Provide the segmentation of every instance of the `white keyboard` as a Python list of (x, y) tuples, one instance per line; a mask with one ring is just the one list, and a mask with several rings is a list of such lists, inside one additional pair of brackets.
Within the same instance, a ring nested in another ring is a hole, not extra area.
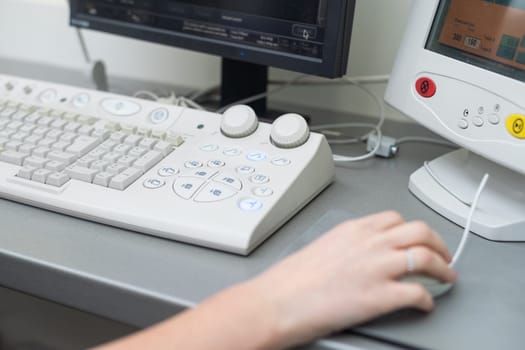
[(63, 85), (0, 75), (0, 196), (9, 199), (59, 212), (148, 234), (246, 255), (274, 232), (332, 182), (334, 175), (332, 155), (325, 138), (321, 134), (310, 133), (303, 119), (296, 115), (285, 115), (271, 125), (257, 122), (253, 111), (245, 106), (238, 106), (221, 115)]

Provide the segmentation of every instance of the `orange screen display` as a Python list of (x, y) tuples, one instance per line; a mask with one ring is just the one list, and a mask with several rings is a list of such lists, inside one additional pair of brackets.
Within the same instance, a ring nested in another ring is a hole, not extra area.
[(441, 32), (438, 37), (438, 42), (443, 45), (455, 48), (465, 52), (523, 70), (525, 66), (525, 0), (451, 0), (446, 14)]

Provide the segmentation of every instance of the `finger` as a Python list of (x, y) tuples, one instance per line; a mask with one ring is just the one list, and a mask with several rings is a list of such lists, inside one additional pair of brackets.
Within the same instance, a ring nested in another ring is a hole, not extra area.
[(446, 245), (442, 238), (431, 228), (426, 224), (422, 222), (410, 222), (393, 228), (389, 230), (385, 238), (390, 245), (398, 249), (407, 249), (416, 246), (425, 246), (435, 251), (442, 256), (445, 261), (450, 262), (452, 258)]
[(392, 211), (386, 211), (379, 213), (375, 214), (356, 220), (356, 223), (366, 227), (373, 230), (381, 232), (400, 225), (404, 223), (404, 219), (402, 217), (398, 212)]
[[(417, 246), (410, 249), (412, 257), (411, 266), (409, 266), (409, 252), (406, 250), (399, 250), (391, 255), (391, 261), (386, 263), (385, 268), (389, 270), (391, 276), (397, 279), (402, 276), (408, 274), (421, 274), (432, 277), (444, 282), (455, 282), (457, 275), (455, 271), (451, 269), (443, 257), (427, 247), (423, 246)], [(409, 271), (410, 267), (413, 270)]]
[(415, 308), (427, 312), (431, 311), (434, 306), (434, 302), (430, 293), (422, 286), (416, 283), (401, 283), (397, 282), (389, 285), (388, 288), (388, 294), (390, 298), (389, 302), (391, 306), (391, 311), (406, 308)]

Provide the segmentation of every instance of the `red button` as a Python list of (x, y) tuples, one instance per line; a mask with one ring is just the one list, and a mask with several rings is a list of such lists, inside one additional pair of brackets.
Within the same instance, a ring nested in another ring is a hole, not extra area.
[(424, 77), (419, 79), (418, 79), (416, 83), (416, 89), (420, 96), (421, 96), (425, 98), (429, 98), (433, 97), (436, 93), (437, 89), (437, 87), (435, 83), (432, 79)]

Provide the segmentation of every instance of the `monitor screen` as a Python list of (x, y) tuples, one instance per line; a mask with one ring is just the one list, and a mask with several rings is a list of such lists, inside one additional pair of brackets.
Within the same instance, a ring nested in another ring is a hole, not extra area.
[(71, 23), (76, 26), (100, 30), (171, 45), (249, 62), (330, 77), (340, 76), (346, 73), (348, 53), (355, 0), (178, 0), (71, 0)]
[(453, 58), (521, 81), (525, 81), (525, 0), (444, 0), (440, 3), (426, 48)]

